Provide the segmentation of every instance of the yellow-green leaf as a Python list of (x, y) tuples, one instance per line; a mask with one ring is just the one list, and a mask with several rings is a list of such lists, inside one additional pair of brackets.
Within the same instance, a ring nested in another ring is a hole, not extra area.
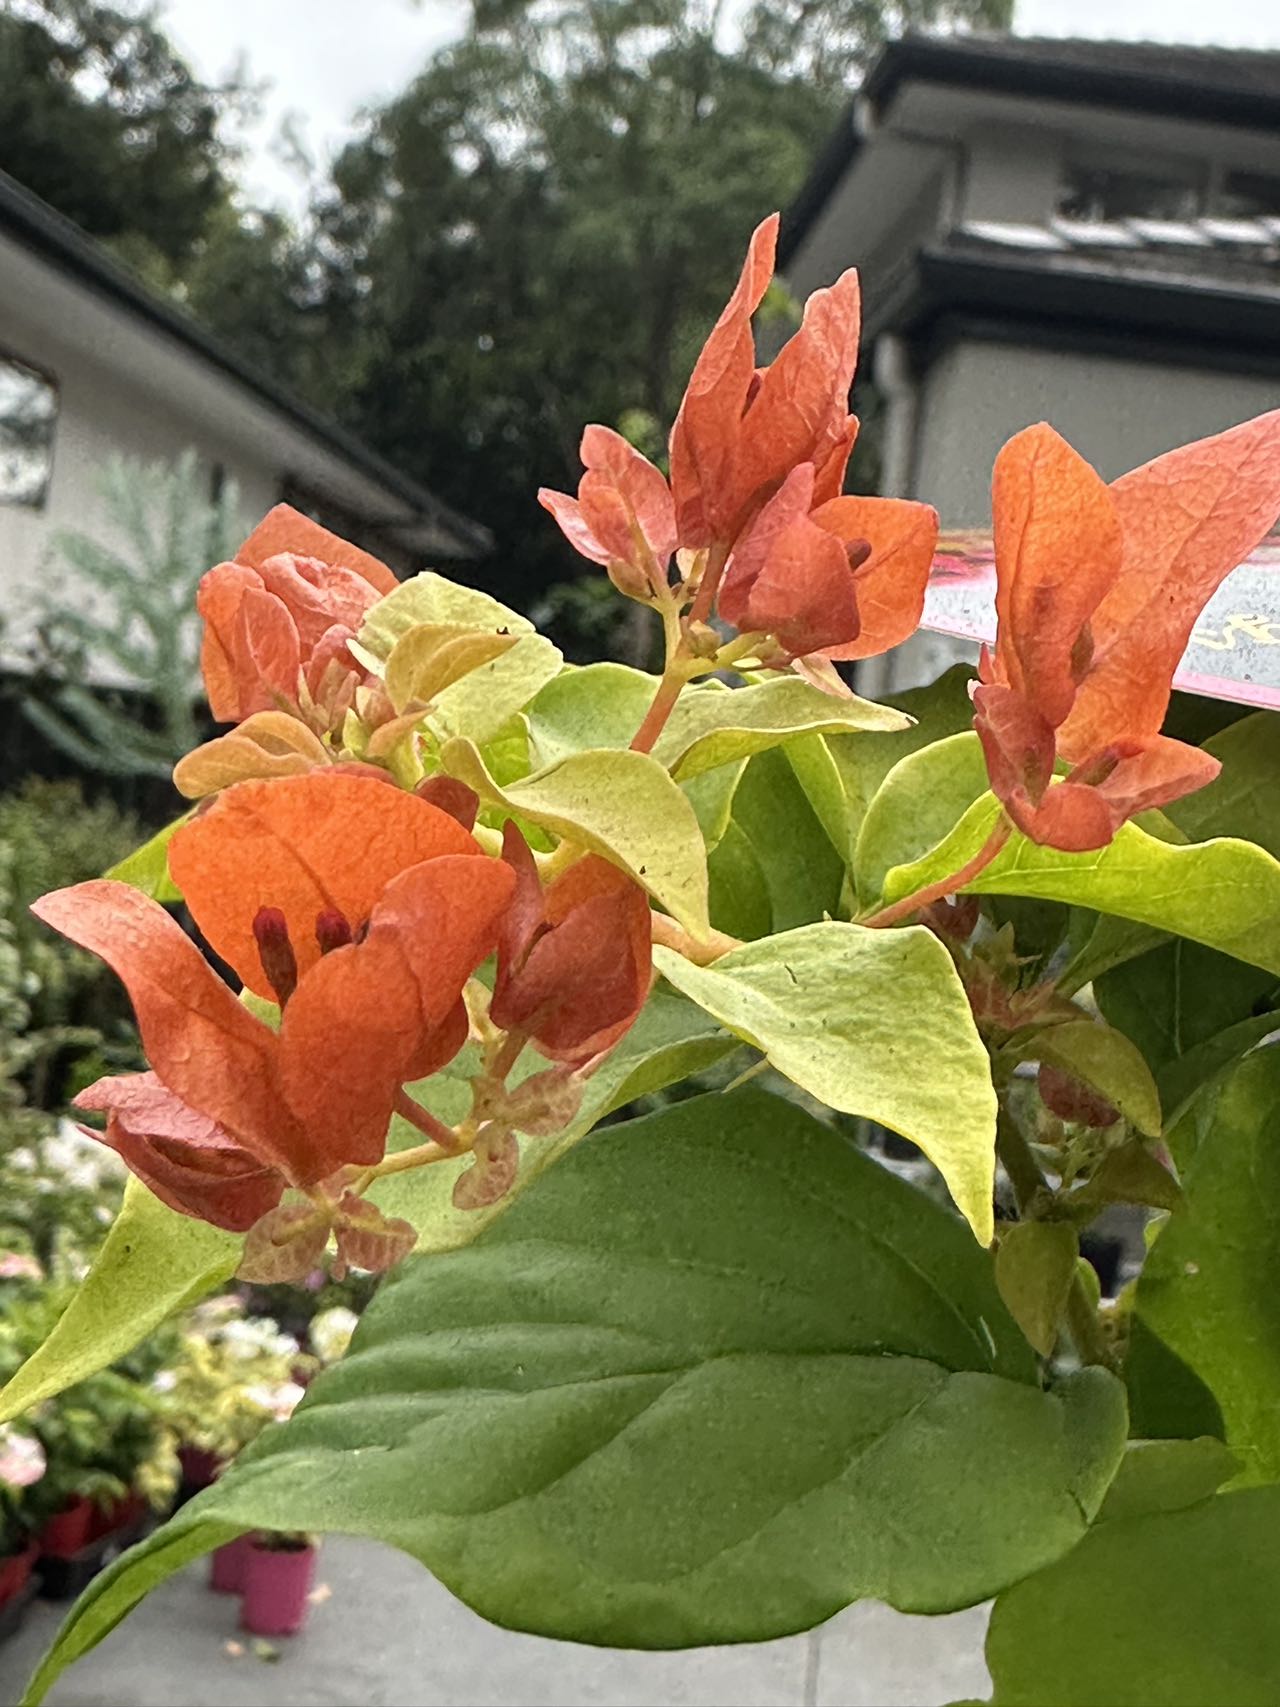
[(124, 859), (103, 874), (109, 879), (129, 884), (158, 902), (179, 902), (183, 897), (169, 875), (167, 860), (168, 845), (174, 835), (192, 817), (190, 810), (166, 826)]
[(451, 581), (429, 570), (402, 583), (368, 610), (356, 644), (376, 664), (384, 663), (399, 638), (418, 625), (447, 625), (523, 634), (534, 632), (532, 623), (484, 592)]
[(169, 1210), (136, 1179), (127, 1180), (122, 1206), (83, 1282), (48, 1338), (0, 1391), (0, 1422), (6, 1421), (116, 1361), (144, 1339), (172, 1312), (195, 1301), (230, 1277), (240, 1257), (243, 1238)]
[(604, 856), (629, 874), (684, 926), (701, 937), (708, 931), (706, 854), (702, 834), (692, 805), (661, 764), (650, 755), (627, 751), (586, 751), (569, 755), (502, 789), (489, 774), (476, 747), (469, 740), (455, 739), (446, 742), (441, 754), (444, 769), (473, 788), (485, 804), (505, 808), (518, 817)]
[(829, 920), (750, 943), (702, 968), (665, 949), (655, 949), (655, 963), (673, 985), (766, 1055), (776, 1069), (829, 1107), (877, 1121), (914, 1142), (940, 1171), (959, 1207), (984, 1245), (992, 1239), (996, 1101), (986, 1051), (975, 1028), (968, 1001), (947, 951), (927, 929), (873, 930)]
[(1056, 1344), (1060, 1324), (1076, 1269), (1079, 1242), (1075, 1228), (1064, 1223), (1029, 1221), (1015, 1223), (1001, 1234), (995, 1258), (995, 1279), (1003, 1301), (1034, 1349), (1044, 1357), (1050, 1356)]
[(911, 720), (901, 712), (855, 697), (840, 699), (824, 693), (797, 677), (784, 676), (733, 690), (715, 682), (689, 688), (680, 697), (653, 751), (679, 781), (805, 735), (859, 731), (894, 732), (910, 728)]
[[(999, 856), (965, 888), (968, 893), (1006, 893), (1067, 902), (1123, 917), (1186, 937), (1268, 970), (1280, 973), (1280, 862), (1255, 844), (1227, 837), (1201, 843), (1171, 844), (1129, 822), (1105, 849), (1074, 855), (1038, 845), (1015, 833)], [(889, 904), (959, 869), (980, 850), (995, 824), (999, 806), (989, 794), (974, 803), (949, 835), (920, 860), (893, 868), (885, 877), (882, 900)]]

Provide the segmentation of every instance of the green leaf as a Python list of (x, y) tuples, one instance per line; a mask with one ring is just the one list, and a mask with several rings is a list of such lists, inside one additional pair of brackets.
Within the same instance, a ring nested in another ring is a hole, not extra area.
[(784, 676), (736, 689), (712, 683), (687, 689), (681, 696), (653, 752), (680, 780), (783, 744), (799, 736), (861, 730), (887, 732), (909, 729), (909, 719), (896, 710), (855, 697), (844, 699), (823, 693), (798, 677)]
[(815, 734), (790, 741), (785, 749), (788, 762), (810, 806), (842, 862), (852, 863), (853, 836), (849, 816), (849, 803), (840, 771), (832, 755), (830, 744), (824, 736)]
[(1015, 1223), (1001, 1234), (995, 1257), (994, 1272), (1001, 1298), (1035, 1350), (1044, 1358), (1051, 1355), (1058, 1339), (1058, 1331), (1076, 1269), (1079, 1242), (1074, 1228), (1063, 1223), (1029, 1221)]
[(504, 808), (521, 818), (604, 856), (629, 874), (693, 935), (704, 935), (708, 929), (706, 854), (694, 808), (653, 756), (629, 751), (587, 751), (568, 755), (506, 788), (497, 786), (472, 742), (457, 739), (446, 742), (441, 755), (444, 768), (474, 789), (484, 803)]
[(106, 878), (129, 884), (161, 903), (182, 901), (181, 892), (170, 878), (167, 861), (168, 847), (172, 837), (191, 819), (192, 811), (188, 811), (172, 822), (104, 874)]
[(868, 734), (855, 737), (830, 736), (828, 742), (831, 758), (843, 782), (850, 842), (855, 841), (867, 808), (889, 771), (912, 752), (973, 727), (973, 708), (967, 691), (974, 674), (968, 665), (955, 665), (928, 686), (886, 696), (884, 703), (915, 719), (914, 726), (895, 734)]
[[(1122, 827), (1109, 847), (1090, 853), (1070, 854), (1036, 844), (1015, 832), (1001, 854), (965, 888), (968, 893), (1012, 893), (1079, 904), (1181, 935), (1280, 975), (1280, 862), (1254, 844), (1229, 838), (1182, 845), (1168, 844), (1130, 822)], [(974, 804), (946, 840), (914, 864), (896, 866), (886, 877), (882, 897), (886, 905), (958, 870), (979, 851), (995, 824), (999, 808), (989, 794)]]
[(733, 800), (732, 821), (747, 839), (769, 896), (773, 931), (787, 930), (838, 913), (845, 868), (782, 753), (773, 751), (758, 754), (748, 762)]
[(994, 1707), (1250, 1707), (1273, 1707), (1280, 1695), (1280, 1485), (1221, 1494), (1182, 1509), (1105, 1522), (1091, 1531), (1073, 1553), (1001, 1595), (992, 1614), (985, 1655), (995, 1684)]
[(1280, 859), (1280, 714), (1263, 710), (1243, 718), (1206, 740), (1203, 748), (1221, 761), (1223, 769), (1215, 781), (1165, 808), (1166, 816), (1193, 841), (1216, 836), (1231, 836), (1256, 843)]
[(918, 860), (945, 839), (970, 806), (988, 790), (986, 763), (978, 736), (971, 730), (945, 738), (903, 758), (889, 771), (867, 808), (856, 843), (853, 873), (860, 898), (873, 899), (884, 891), (887, 874), (894, 868)]
[[(505, 1213), (520, 1194), (612, 1112), (637, 1099), (711, 1067), (741, 1045), (708, 1017), (697, 1006), (659, 985), (632, 1028), (587, 1081), (579, 1113), (563, 1132), (541, 1140), (520, 1136), (521, 1165), (511, 1192), (496, 1204), (480, 1210), (457, 1210), (451, 1202), (453, 1184), (468, 1163), (465, 1159), (387, 1176), (367, 1193), (387, 1215), (406, 1218), (420, 1234), (414, 1255), (457, 1248), (472, 1241), (489, 1223)], [(445, 1070), (411, 1088), (413, 1095), (436, 1116), (452, 1126), (471, 1112), (470, 1080), (479, 1069), (478, 1052), (470, 1045)], [(421, 1133), (398, 1115), (393, 1117), (388, 1147), (392, 1152), (421, 1143)], [(513, 1086), (528, 1074), (546, 1069), (547, 1061), (530, 1048), (522, 1057), (509, 1081)]]
[(750, 1091), (681, 1104), (583, 1143), (468, 1249), (407, 1266), (372, 1302), (347, 1358), (317, 1378), (296, 1415), (91, 1588), (76, 1608), (39, 1680), (43, 1688), (160, 1576), (238, 1527), (332, 1529), (381, 1537), (418, 1557), (470, 1606), (503, 1625), (581, 1641), (655, 1647), (768, 1638), (812, 1626), (855, 1598), (875, 1596), (906, 1610), (938, 1611), (972, 1603), (1072, 1548), (1097, 1510), (1123, 1450), (1124, 1414), (1119, 1383), (1093, 1370), (1042, 1393), (1029, 1351), (995, 1295), (989, 1264), (958, 1222), (790, 1103)]
[(981, 1243), (991, 1242), (996, 1102), (987, 1057), (951, 957), (927, 929), (872, 930), (831, 920), (753, 942), (702, 968), (665, 949), (655, 949), (655, 962), (669, 982), (766, 1055), (776, 1069), (829, 1107), (880, 1122), (915, 1143), (938, 1169)]
[(1018, 1041), (1011, 1052), (1013, 1059), (1038, 1061), (1054, 1067), (1098, 1090), (1139, 1132), (1157, 1137), (1162, 1129), (1160, 1098), (1149, 1066), (1137, 1047), (1120, 1030), (1083, 1018), (1045, 1027)]
[[(858, 698), (840, 699), (824, 693), (796, 676), (778, 676), (763, 682), (732, 689), (716, 680), (690, 686), (681, 694), (653, 751), (677, 780), (685, 780), (808, 734), (852, 730), (890, 731), (909, 728), (909, 719), (899, 712)], [(542, 763), (585, 748), (627, 747), (647, 711), (659, 683), (657, 678), (618, 664), (604, 663), (565, 672), (540, 693), (530, 712), (531, 733)]]
[(1097, 1519), (1101, 1522), (1128, 1519), (1153, 1512), (1183, 1509), (1211, 1496), (1238, 1471), (1238, 1461), (1222, 1442), (1207, 1435), (1187, 1440), (1130, 1440)]
[(1280, 1014), (1270, 1011), (1227, 1028), (1164, 1067), (1158, 1078), (1162, 1103), (1168, 1111), (1167, 1122), (1171, 1127), (1179, 1123), (1196, 1099), (1211, 1091), (1226, 1072), (1280, 1027)]
[(1225, 1419), (1227, 1444), (1241, 1457), (1247, 1481), (1280, 1480), (1280, 1334), (1277, 1330), (1276, 1303), (1280, 1289), (1280, 1047), (1260, 1049), (1240, 1063), (1218, 1093), (1210, 1127), (1187, 1158), (1175, 1130), (1168, 1139), (1181, 1169), (1187, 1208), (1164, 1227), (1149, 1254), (1137, 1288), (1137, 1314), (1174, 1356), (1211, 1389)]
[(534, 632), (532, 623), (482, 591), (453, 582), (429, 570), (405, 581), (369, 609), (358, 637), (358, 646), (377, 666), (386, 660), (397, 640), (411, 629), (423, 625), (453, 625), (523, 634)]
[(606, 662), (580, 667), (568, 667), (543, 687), (528, 709), (531, 749), (536, 765), (543, 766), (580, 751), (605, 748), (627, 748), (643, 720), (658, 687), (659, 678), (621, 664)]
[(769, 935), (772, 928), (773, 908), (769, 888), (752, 843), (742, 829), (732, 821), (708, 858), (711, 924), (717, 929), (744, 940), (752, 940)]
[(1082, 1188), (1072, 1193), (1066, 1203), (1073, 1215), (1083, 1221), (1091, 1218), (1111, 1203), (1133, 1203), (1172, 1211), (1182, 1205), (1182, 1191), (1172, 1173), (1137, 1140), (1131, 1140), (1107, 1151)]
[(1196, 943), (1174, 938), (1094, 977), (1094, 997), (1106, 1018), (1134, 1041), (1157, 1075), (1241, 1021), (1255, 1016), (1261, 1007), (1280, 995), (1276, 975)]
[(127, 1179), (122, 1206), (79, 1289), (46, 1341), (21, 1367), (0, 1392), (0, 1423), (110, 1365), (141, 1342), (172, 1312), (194, 1302), (232, 1276), (240, 1257), (244, 1238), (176, 1213), (158, 1200), (136, 1178)]

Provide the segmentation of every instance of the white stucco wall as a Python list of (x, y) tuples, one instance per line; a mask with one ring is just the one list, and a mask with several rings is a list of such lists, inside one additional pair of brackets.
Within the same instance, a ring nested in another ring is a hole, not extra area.
[(1280, 405), (1280, 380), (1119, 358), (968, 341), (954, 344), (930, 369), (921, 387), (911, 494), (935, 505), (946, 527), (988, 525), (990, 473), (998, 449), (1013, 433), (1038, 420), (1049, 420), (1108, 480), (1176, 446), (1219, 431)]
[[(0, 306), (0, 350), (50, 374), (58, 385), (59, 405), (54, 431), (52, 473), (42, 509), (0, 502), (0, 615), (5, 623), (6, 651), (30, 629), (36, 591), (67, 571), (51, 547), (57, 531), (74, 529), (113, 544), (116, 535), (97, 489), (98, 471), (113, 454), (167, 463), (190, 446), (211, 478), (216, 464), (239, 486), (242, 511), (247, 519), (259, 516), (278, 498), (278, 475), (246, 456), (238, 446), (209, 434), (202, 423), (145, 384), (145, 374), (124, 374), (107, 349), (99, 360), (25, 316), (10, 302)], [(76, 587), (70, 597), (92, 597), (91, 589)]]

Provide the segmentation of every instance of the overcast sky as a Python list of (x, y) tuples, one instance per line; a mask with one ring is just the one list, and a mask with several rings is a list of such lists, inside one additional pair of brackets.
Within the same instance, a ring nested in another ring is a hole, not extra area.
[[(273, 151), (273, 140), (286, 116), (292, 115), (303, 140), (321, 165), (349, 133), (357, 110), (397, 92), (435, 48), (461, 30), (467, 9), (459, 0), (270, 0), (164, 0), (163, 9), (171, 34), (199, 74), (210, 79), (226, 73), (242, 55), (253, 78), (269, 83), (261, 121), (250, 134), (245, 176), (251, 196), (298, 205), (298, 185)], [(1280, 4), (1269, 0), (1093, 0), (1017, 0), (1016, 29), (1023, 34), (1111, 37), (1280, 49)]]

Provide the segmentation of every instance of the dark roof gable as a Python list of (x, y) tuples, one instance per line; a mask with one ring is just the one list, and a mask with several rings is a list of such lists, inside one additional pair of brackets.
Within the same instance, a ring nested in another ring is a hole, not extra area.
[[(981, 91), (1120, 107), (1261, 129), (1280, 128), (1280, 52), (1073, 39), (1025, 38), (977, 34), (950, 38), (910, 35), (886, 45), (871, 68), (857, 96), (876, 109), (887, 106), (903, 83), (922, 80)], [(785, 215), (779, 242), (779, 265), (785, 267), (860, 147), (852, 101)]]

